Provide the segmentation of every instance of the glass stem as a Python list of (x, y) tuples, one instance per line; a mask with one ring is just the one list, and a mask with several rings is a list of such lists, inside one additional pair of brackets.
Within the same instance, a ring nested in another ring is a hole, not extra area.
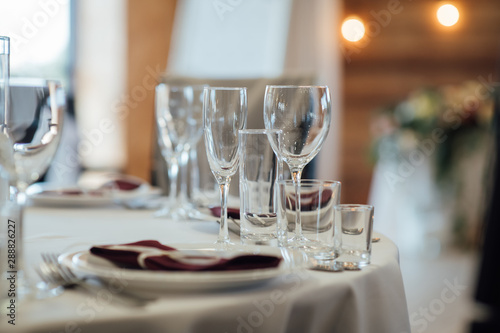
[(227, 218), (227, 200), (230, 184), (230, 177), (227, 177), (219, 184), (221, 196), (221, 213), (220, 226), (219, 235), (217, 243), (223, 244), (230, 242), (228, 231)]
[(195, 145), (189, 152), (189, 159), (190, 165), (189, 172), (190, 170), (191, 192), (191, 199), (196, 199), (196, 195), (200, 192), (200, 179), (198, 161), (197, 150)]
[(181, 175), (180, 191), (177, 197), (179, 204), (183, 206), (187, 204), (189, 195), (188, 194), (188, 176), (189, 172), (188, 168), (189, 156), (189, 149), (185, 150), (183, 150), (180, 156), (180, 160), (179, 163)]
[(298, 238), (302, 238), (303, 234), (302, 232), (301, 213), (301, 204), (300, 187), (300, 183), (302, 171), (302, 169), (293, 169), (295, 170), (291, 170), (292, 174), (293, 181), (295, 189), (296, 206), (295, 209), (296, 216), (295, 221), (295, 237)]
[(169, 195), (169, 204), (171, 205), (175, 205), (177, 196), (177, 184), (179, 169), (179, 161), (177, 157), (173, 157), (170, 162), (169, 164), (168, 171), (169, 182), (170, 186)]

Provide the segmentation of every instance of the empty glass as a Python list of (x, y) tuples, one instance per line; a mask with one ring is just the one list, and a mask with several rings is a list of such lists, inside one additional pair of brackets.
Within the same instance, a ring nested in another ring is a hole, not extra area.
[(168, 166), (168, 175), (170, 187), (168, 203), (154, 215), (158, 217), (163, 216), (178, 219), (185, 219), (189, 217), (190, 207), (187, 196), (187, 177), (184, 177), (184, 182), (181, 182), (181, 189), (178, 188), (178, 177), (181, 167), (184, 173), (187, 172), (186, 168), (189, 158), (189, 151), (195, 147), (201, 136), (202, 132), (202, 110), (200, 106), (200, 98), (202, 91), (202, 87), (188, 86), (174, 86), (161, 83), (157, 86), (155, 92), (155, 111), (159, 146)]
[(8, 84), (10, 68), (9, 64), (10, 48), (10, 37), (0, 36), (0, 123), (3, 124), (5, 123), (4, 116), (5, 118), (5, 112), (7, 108)]
[[(329, 260), (334, 259), (338, 256), (338, 238), (335, 231), (334, 216), (334, 207), (339, 204), (340, 199), (341, 183), (337, 181), (321, 180), (310, 180), (308, 179), (299, 181), (300, 191), (300, 197), (296, 197), (295, 184), (292, 180), (283, 180), (278, 182), (280, 198), (279, 203), (279, 216), (280, 224), (286, 227), (288, 244), (281, 244), (303, 250), (309, 257), (317, 259), (325, 259)], [(296, 211), (299, 211), (302, 224), (302, 237), (306, 238), (307, 242), (298, 244), (294, 241), (296, 237)], [(296, 210), (299, 204), (301, 205), (300, 210)]]
[(19, 295), (26, 295), (31, 292), (32, 287), (23, 275), (23, 248), (22, 244), (23, 210), (26, 203), (26, 190), (29, 185), (42, 177), (48, 168), (56, 152), (61, 138), (63, 119), (66, 103), (65, 93), (59, 82), (40, 79), (9, 79), (9, 91), (8, 108), (3, 126), (11, 141), (13, 158), (1, 153), (2, 165), (14, 164), (8, 167), (16, 170), (11, 178), (16, 205), (8, 210), (10, 228), (15, 231), (15, 260), (9, 264), (11, 270), (16, 271)]
[(295, 226), (295, 236), (291, 241), (297, 246), (308, 247), (309, 240), (303, 236), (300, 209), (299, 185), (303, 168), (318, 154), (330, 129), (331, 108), (330, 93), (329, 88), (325, 86), (267, 86), (265, 91), (264, 112), (264, 121), (266, 129), (277, 129), (282, 130), (282, 144), (278, 147), (277, 142), (274, 142), (275, 150), (279, 152), (282, 158), (290, 168), (295, 186), (296, 196), (299, 201), (297, 206)]
[(0, 36), (0, 160), (0, 173), (7, 173), (0, 176), (0, 191), (5, 191), (9, 186), (6, 180), (15, 173), (13, 163), (12, 143), (10, 139), (10, 136), (7, 130), (7, 120), (8, 116), (7, 109), (7, 105), (9, 93), (9, 81), (10, 69), (9, 65), (10, 45), (10, 37)]
[(278, 238), (282, 232), (279, 230), (277, 221), (278, 197), (277, 181), (282, 179), (282, 164), (270, 145), (269, 136), (278, 136), (277, 142), (280, 142), (281, 130), (249, 129), (239, 131), (240, 159), (239, 175), (240, 215), (240, 237), (243, 244), (260, 245), (278, 245)]
[(239, 159), (238, 131), (245, 128), (247, 115), (247, 93), (246, 88), (236, 88), (211, 87), (205, 88), (204, 95), (203, 111), (204, 117), (204, 136), (207, 149), (207, 155), (211, 171), (219, 184), (221, 196), (221, 209), (222, 207), (219, 236), (216, 244), (223, 246), (231, 244), (228, 233), (227, 218), (227, 199), (231, 178), (236, 172), (238, 167)]
[(335, 213), (335, 223), (340, 236), (340, 255), (337, 261), (342, 263), (345, 268), (350, 268), (357, 269), (370, 263), (371, 255), (372, 236), (374, 213), (374, 207), (370, 205), (354, 205), (345, 204), (334, 207)]

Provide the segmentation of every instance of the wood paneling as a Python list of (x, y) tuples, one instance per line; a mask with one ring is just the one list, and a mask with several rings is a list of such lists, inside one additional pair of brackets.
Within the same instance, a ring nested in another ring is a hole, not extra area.
[(153, 130), (154, 126), (154, 86), (158, 82), (160, 74), (164, 71), (166, 67), (176, 5), (176, 0), (128, 0), (128, 55), (127, 69), (128, 73), (127, 90), (127, 115), (126, 119), (127, 151), (127, 158), (126, 173), (149, 180), (151, 172)]
[[(466, 80), (475, 80), (480, 76), (485, 78), (495, 73), (495, 66), (500, 54), (500, 1), (481, 0), (475, 1), (452, 1), (459, 8), (461, 16), (459, 22), (456, 26), (448, 28), (440, 26), (437, 22), (435, 13), (441, 1), (345, 0), (344, 4), (345, 16), (356, 15), (372, 26), (371, 34), (358, 43), (343, 42), (342, 46), (346, 55), (344, 59), (344, 102), (342, 148), (342, 178), (343, 186), (342, 202), (362, 203), (367, 201), (370, 187), (372, 167), (369, 158), (369, 152), (371, 141), (370, 125), (374, 110), (405, 98), (410, 91), (425, 85), (437, 85), (462, 82)], [(390, 21), (386, 18), (383, 25), (377, 21), (371, 12), (387, 14), (391, 3), (398, 3), (398, 14), (390, 14)]]

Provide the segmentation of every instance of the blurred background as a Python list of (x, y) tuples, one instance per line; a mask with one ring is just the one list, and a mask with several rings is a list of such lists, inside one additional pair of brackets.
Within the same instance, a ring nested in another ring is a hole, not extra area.
[[(70, 101), (64, 143), (47, 177), (51, 181), (74, 184), (82, 174), (112, 171), (127, 173), (154, 182), (159, 173), (155, 165), (154, 88), (159, 81), (230, 82), (249, 87), (249, 118), (258, 119), (251, 125), (259, 127), (265, 83), (324, 84), (331, 87), (333, 111), (331, 130), (324, 147), (310, 167), (309, 176), (342, 181), (342, 203), (371, 203), (375, 205), (375, 229), (391, 237), (399, 246), (413, 332), (464, 332), (476, 311), (471, 296), (474, 292), (482, 228), (487, 201), (488, 169), (492, 160), (490, 124), (493, 112), (492, 94), (500, 57), (500, 2), (488, 0), (465, 1), (395, 0), (87, 0), (26, 0), (19, 2), (0, 0), (0, 35), (11, 36), (11, 75), (53, 78), (63, 80)], [(447, 290), (452, 290), (453, 300), (448, 302), (441, 298)]]

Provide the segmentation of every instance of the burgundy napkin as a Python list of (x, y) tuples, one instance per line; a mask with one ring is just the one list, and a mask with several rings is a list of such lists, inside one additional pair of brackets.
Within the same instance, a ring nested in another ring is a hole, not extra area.
[[(240, 219), (240, 209), (238, 208), (234, 208), (228, 207), (227, 211), (228, 217), (238, 220)], [(213, 216), (217, 217), (221, 217), (221, 207), (219, 206), (212, 206), (214, 207), (210, 207), (210, 209), (212, 213)]]
[(90, 250), (91, 253), (108, 260), (120, 267), (138, 269), (177, 271), (220, 271), (245, 270), (271, 268), (277, 267), (281, 261), (281, 258), (265, 255), (253, 255), (249, 254), (241, 255), (229, 258), (224, 258), (213, 256), (209, 256), (202, 254), (198, 255), (190, 253), (186, 254), (182, 252), (153, 240), (145, 240), (132, 243), (113, 245), (94, 246)]
[(132, 178), (125, 178), (121, 179), (116, 179), (109, 181), (104, 184), (100, 186), (100, 189), (117, 189), (123, 191), (129, 191), (134, 190), (140, 187), (143, 183), (141, 180)]

